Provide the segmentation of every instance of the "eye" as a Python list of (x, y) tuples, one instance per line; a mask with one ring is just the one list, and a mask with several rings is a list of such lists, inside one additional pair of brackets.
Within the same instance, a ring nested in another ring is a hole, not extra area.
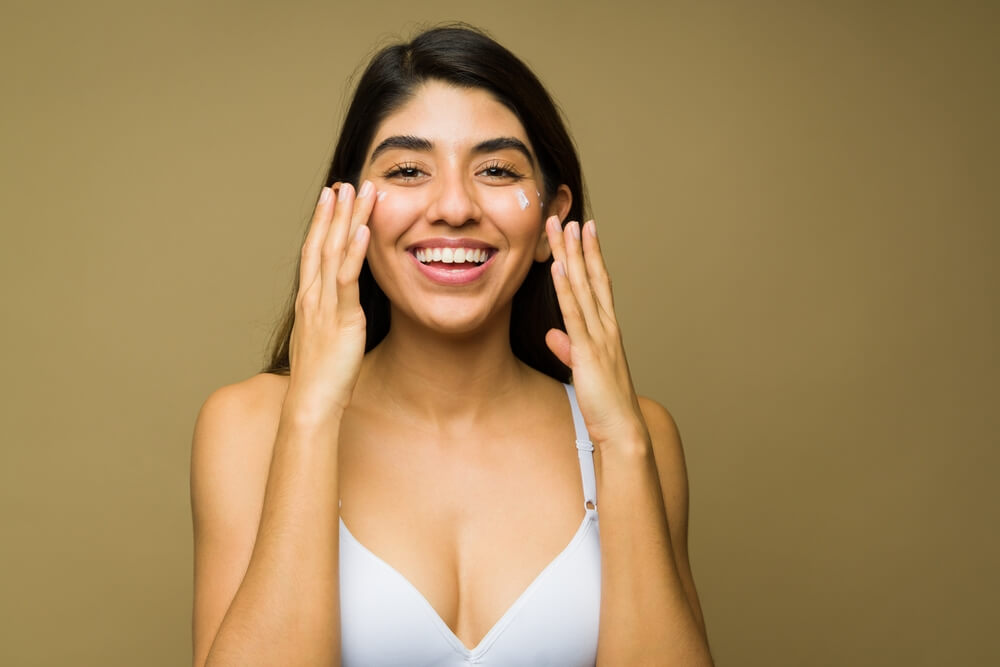
[(490, 162), (479, 171), (479, 175), (483, 175), (492, 180), (510, 180), (517, 181), (524, 177), (516, 168), (513, 164), (498, 160)]
[(394, 178), (405, 181), (415, 180), (426, 174), (416, 164), (412, 163), (397, 163), (382, 175), (387, 179)]

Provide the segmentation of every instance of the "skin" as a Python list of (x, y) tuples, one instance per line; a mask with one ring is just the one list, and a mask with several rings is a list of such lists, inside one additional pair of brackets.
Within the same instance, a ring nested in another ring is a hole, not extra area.
[[(499, 137), (516, 138), (531, 151), (531, 144), (516, 117), (482, 90), (469, 91), (431, 82), (410, 102), (383, 123), (372, 142), (372, 149), (391, 137), (410, 136), (428, 140), (432, 149), (390, 148), (367, 160), (361, 178), (370, 180), (382, 194), (369, 223), (373, 235), (367, 255), (372, 272), (392, 303), (392, 338), (406, 338), (415, 327), (452, 337), (471, 340), (498, 329), (498, 324), (509, 317), (509, 303), (532, 263), (548, 258), (549, 251), (536, 195), (534, 205), (522, 210), (518, 202), (517, 191), (535, 192), (543, 187), (534, 159), (513, 148), (479, 152), (473, 150), (477, 144)], [(406, 247), (421, 240), (440, 237), (473, 239), (497, 248), (487, 279), (467, 286), (442, 288), (425, 280), (407, 255)], [(569, 210), (570, 194), (564, 186), (549, 207), (552, 212)]]
[[(339, 664), (339, 610), (325, 601), (336, 600), (337, 522), (342, 519), (359, 541), (411, 581), (466, 647), (474, 647), (576, 531), (585, 513), (569, 405), (561, 384), (519, 362), (509, 348), (510, 301), (532, 263), (554, 255), (553, 278), (568, 331), (549, 331), (548, 346), (572, 369), (580, 407), (594, 442), (602, 542), (602, 596), (598, 664), (712, 664), (687, 555), (687, 483), (679, 436), (667, 410), (634, 392), (614, 314), (612, 294), (593, 223), (559, 225), (572, 204), (564, 185), (542, 205), (536, 192), (544, 189), (533, 150), (516, 116), (485, 92), (430, 82), (379, 127), (363, 169), (360, 197), (347, 185), (320, 200), (303, 251), (289, 377), (261, 376), (216, 391), (199, 414), (192, 460), (192, 496), (196, 532), (195, 664), (250, 664), (251, 655), (262, 664)], [(422, 274), (410, 251), (417, 244), (439, 238), (472, 240), (490, 245), (494, 257), (480, 279), (465, 285), (439, 285)], [(391, 301), (392, 328), (382, 344), (364, 355), (364, 316), (357, 301), (357, 277), (364, 256)], [(482, 150), (483, 141), (511, 137), (526, 146), (527, 154), (509, 146)], [(391, 137), (418, 137), (422, 145), (394, 146), (374, 154)], [(518, 205), (518, 189), (529, 195), (529, 207)]]

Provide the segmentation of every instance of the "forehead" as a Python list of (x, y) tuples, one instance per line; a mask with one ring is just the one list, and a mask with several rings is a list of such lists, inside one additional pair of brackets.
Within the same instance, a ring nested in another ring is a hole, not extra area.
[(471, 146), (486, 140), (498, 137), (517, 137), (531, 148), (526, 132), (515, 114), (485, 90), (476, 88), (463, 88), (436, 81), (430, 81), (421, 85), (407, 102), (382, 122), (369, 148), (369, 154), (383, 139), (393, 136), (414, 136), (427, 139), (437, 146), (454, 149)]

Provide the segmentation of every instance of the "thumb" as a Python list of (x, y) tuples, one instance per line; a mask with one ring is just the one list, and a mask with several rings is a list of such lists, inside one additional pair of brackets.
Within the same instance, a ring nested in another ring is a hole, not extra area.
[(572, 368), (570, 349), (570, 341), (568, 335), (564, 332), (558, 329), (553, 328), (548, 331), (545, 336), (545, 341), (547, 346), (558, 359), (566, 366)]

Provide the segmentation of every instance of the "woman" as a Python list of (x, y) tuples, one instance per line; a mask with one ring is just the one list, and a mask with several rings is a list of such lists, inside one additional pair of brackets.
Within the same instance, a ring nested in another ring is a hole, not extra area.
[(635, 395), (614, 316), (610, 288), (592, 220), (583, 225), (582, 177), (572, 144), (544, 87), (516, 57), (478, 31), (454, 27), (433, 29), (376, 55), (359, 82), (304, 244), (292, 304), (266, 372), (212, 393), (198, 416), (192, 454), (192, 499), (195, 528), (194, 664), (199, 665), (708, 665), (711, 661), (686, 551), (687, 490), (682, 450), (674, 423), (664, 407)]

